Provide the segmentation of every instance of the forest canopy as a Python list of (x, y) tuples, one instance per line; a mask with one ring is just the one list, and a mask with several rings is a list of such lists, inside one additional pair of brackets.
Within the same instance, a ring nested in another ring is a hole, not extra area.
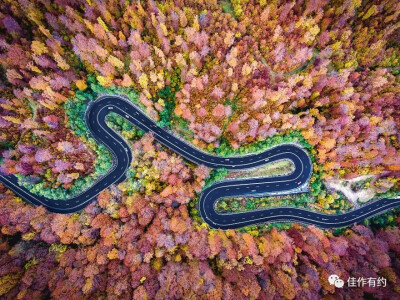
[[(100, 93), (122, 93), (140, 105), (149, 117), (201, 149), (220, 155), (248, 152), (291, 137), (299, 141), (312, 153), (315, 173), (310, 186), (321, 210), (340, 209), (344, 206), (323, 187), (322, 180), (348, 180), (366, 174), (375, 176), (376, 189), (381, 193), (398, 193), (400, 169), (400, 4), (397, 0), (374, 1), (277, 0), (213, 1), (199, 0), (136, 1), (100, 0), (2, 0), (0, 13), (0, 173), (17, 175), (27, 184), (50, 194), (57, 190), (64, 195), (100, 176), (110, 165), (108, 153), (89, 138), (81, 118), (87, 101), (94, 101)], [(400, 220), (395, 212), (383, 217), (372, 227), (368, 222), (333, 232), (292, 224), (289, 229), (276, 227), (250, 227), (240, 231), (211, 230), (197, 215), (196, 202), (199, 193), (210, 182), (224, 177), (226, 172), (193, 165), (114, 115), (107, 122), (129, 142), (134, 159), (125, 182), (102, 191), (97, 200), (78, 213), (66, 215), (49, 213), (42, 207), (32, 207), (0, 184), (0, 297), (7, 299), (71, 298), (76, 299), (277, 299), (364, 298), (395, 299), (400, 297), (399, 256)], [(335, 289), (327, 280), (330, 274), (348, 277), (386, 277), (387, 288), (368, 287)]]

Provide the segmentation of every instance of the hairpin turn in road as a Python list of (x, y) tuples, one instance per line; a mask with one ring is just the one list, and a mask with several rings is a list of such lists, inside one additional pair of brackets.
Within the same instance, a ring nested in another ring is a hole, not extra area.
[(35, 205), (42, 205), (52, 212), (61, 213), (71, 213), (81, 210), (94, 200), (101, 191), (113, 184), (117, 184), (125, 180), (127, 170), (132, 162), (132, 156), (129, 145), (113, 130), (106, 125), (106, 116), (112, 112), (118, 114), (145, 132), (151, 132), (157, 141), (194, 163), (213, 168), (225, 168), (229, 170), (240, 170), (254, 168), (278, 160), (287, 159), (293, 162), (295, 169), (292, 173), (284, 176), (227, 180), (220, 181), (205, 189), (200, 195), (199, 206), (200, 213), (206, 223), (213, 228), (232, 229), (255, 224), (268, 222), (287, 221), (315, 225), (322, 228), (328, 228), (348, 226), (384, 212), (400, 205), (400, 199), (380, 199), (343, 214), (325, 214), (297, 208), (285, 207), (268, 208), (260, 210), (227, 214), (218, 213), (215, 208), (216, 201), (223, 197), (248, 196), (255, 196), (263, 194), (284, 194), (300, 192), (298, 188), (307, 184), (312, 174), (312, 163), (307, 153), (300, 147), (294, 144), (283, 144), (260, 153), (245, 156), (219, 157), (204, 152), (190, 145), (167, 130), (156, 125), (139, 107), (123, 97), (110, 95), (99, 97), (96, 101), (90, 102), (85, 114), (85, 121), (91, 134), (96, 141), (105, 145), (112, 154), (113, 163), (111, 169), (92, 186), (74, 197), (66, 200), (55, 200), (34, 194), (25, 188), (19, 185), (16, 177), (12, 175), (0, 176), (0, 181), (19, 196), (28, 202)]

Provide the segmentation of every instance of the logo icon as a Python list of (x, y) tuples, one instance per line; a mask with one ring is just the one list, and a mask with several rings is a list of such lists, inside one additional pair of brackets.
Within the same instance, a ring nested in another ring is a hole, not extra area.
[(328, 280), (330, 284), (330, 285), (334, 285), (337, 288), (342, 288), (344, 285), (344, 281), (340, 279), (338, 275), (334, 274), (333, 274), (329, 276)]

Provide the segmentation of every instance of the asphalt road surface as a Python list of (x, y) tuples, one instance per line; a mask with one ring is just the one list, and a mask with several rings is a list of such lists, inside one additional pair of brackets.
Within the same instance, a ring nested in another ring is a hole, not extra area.
[(234, 156), (227, 158), (211, 155), (193, 147), (167, 130), (159, 127), (137, 106), (125, 98), (118, 96), (103, 96), (89, 104), (85, 116), (85, 121), (92, 135), (97, 142), (105, 145), (111, 153), (113, 161), (112, 168), (91, 187), (83, 191), (79, 195), (67, 200), (54, 200), (33, 194), (23, 187), (19, 185), (16, 177), (12, 175), (0, 176), (0, 181), (6, 186), (29, 203), (36, 205), (42, 205), (52, 212), (61, 213), (71, 213), (81, 210), (94, 200), (101, 191), (113, 184), (117, 184), (125, 180), (125, 174), (132, 160), (131, 149), (121, 136), (106, 125), (106, 115), (112, 112), (117, 113), (145, 132), (152, 132), (157, 141), (194, 163), (204, 165), (211, 168), (225, 168), (229, 170), (240, 170), (254, 168), (278, 160), (287, 159), (293, 162), (295, 169), (291, 174), (277, 177), (251, 178), (227, 180), (217, 182), (203, 191), (200, 197), (199, 204), (200, 213), (206, 223), (213, 228), (232, 229), (254, 224), (269, 222), (286, 221), (315, 225), (322, 228), (342, 227), (356, 223), (389, 210), (400, 205), (400, 199), (379, 199), (347, 213), (330, 215), (297, 208), (281, 207), (238, 213), (218, 213), (215, 208), (216, 201), (223, 197), (246, 196), (258, 196), (266, 193), (271, 194), (290, 194), (302, 192), (300, 188), (306, 186), (312, 173), (312, 164), (308, 155), (302, 148), (294, 144), (283, 144), (260, 153), (242, 156)]

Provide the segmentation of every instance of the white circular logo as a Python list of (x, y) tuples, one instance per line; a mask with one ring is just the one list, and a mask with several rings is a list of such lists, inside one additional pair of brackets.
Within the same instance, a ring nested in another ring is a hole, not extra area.
[(336, 279), (334, 283), (336, 288), (342, 288), (344, 285), (344, 281), (340, 279)]
[(340, 279), (338, 275), (334, 274), (333, 274), (328, 277), (328, 282), (329, 280), (330, 285), (333, 285), (338, 288), (342, 288), (344, 285), (344, 281)]
[(330, 285), (334, 285), (336, 280), (339, 279), (339, 276), (335, 274), (333, 274), (329, 276), (328, 280), (330, 284)]

